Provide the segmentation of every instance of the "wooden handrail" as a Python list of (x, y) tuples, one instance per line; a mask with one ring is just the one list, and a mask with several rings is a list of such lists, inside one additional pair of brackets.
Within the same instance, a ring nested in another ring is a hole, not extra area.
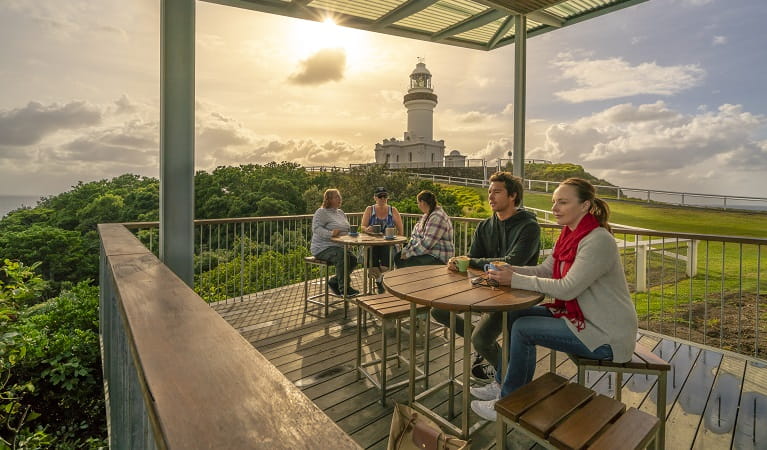
[[(131, 449), (131, 436), (152, 433), (157, 448), (254, 448), (261, 445), (301, 448), (321, 448), (326, 447), (356, 449), (360, 447), (218, 314), (139, 242), (122, 224), (100, 224), (98, 228), (102, 244), (102, 326), (103, 354), (111, 444)], [(143, 403), (151, 430), (139, 430), (141, 418), (113, 413), (113, 409), (128, 409), (137, 402)], [(119, 336), (106, 336), (120, 328), (130, 356), (122, 360), (109, 354)], [(139, 384), (123, 390), (125, 375), (132, 370)], [(115, 423), (115, 417), (127, 417), (129, 423)], [(122, 317), (103, 317), (107, 310)], [(121, 433), (117, 428), (130, 431)]]

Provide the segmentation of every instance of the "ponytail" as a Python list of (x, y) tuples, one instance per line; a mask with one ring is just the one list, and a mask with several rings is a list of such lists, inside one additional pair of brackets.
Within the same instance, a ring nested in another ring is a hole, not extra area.
[(600, 226), (607, 229), (608, 231), (612, 233), (612, 231), (608, 222), (610, 211), (608, 204), (602, 199), (598, 197), (594, 197), (591, 201), (592, 205), (589, 211), (597, 220)]

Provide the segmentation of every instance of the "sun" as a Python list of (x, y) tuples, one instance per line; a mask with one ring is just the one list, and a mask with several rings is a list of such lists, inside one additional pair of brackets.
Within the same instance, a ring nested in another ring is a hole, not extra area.
[(345, 50), (348, 64), (360, 58), (364, 52), (368, 38), (367, 33), (338, 25), (332, 17), (326, 17), (320, 22), (304, 20), (294, 20), (290, 32), (290, 41), (291, 53), (300, 59), (304, 59), (322, 49), (333, 48), (340, 48)]

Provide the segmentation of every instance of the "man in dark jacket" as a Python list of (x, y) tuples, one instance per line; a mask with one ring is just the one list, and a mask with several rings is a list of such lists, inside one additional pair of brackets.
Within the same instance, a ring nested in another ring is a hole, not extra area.
[[(503, 261), (512, 265), (537, 265), (540, 248), (540, 227), (534, 214), (520, 207), (523, 195), (522, 181), (508, 172), (497, 172), (489, 178), (488, 200), (494, 215), (480, 223), (474, 233), (469, 254), (471, 267), (482, 270), (485, 264), (495, 261)], [(502, 312), (495, 312), (482, 315), (472, 334), (472, 343), (476, 353), (471, 373), (477, 378), (491, 379), (497, 367), (500, 351), (497, 339), (502, 331)], [(449, 311), (433, 309), (432, 316), (441, 324), (449, 327)], [(461, 317), (456, 317), (456, 332), (462, 336), (464, 323)], [(452, 270), (458, 270), (452, 257), (447, 266)]]

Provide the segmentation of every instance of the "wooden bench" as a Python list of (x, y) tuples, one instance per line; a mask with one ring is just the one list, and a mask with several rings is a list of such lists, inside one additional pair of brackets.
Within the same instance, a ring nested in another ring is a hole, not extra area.
[(564, 378), (553, 373), (547, 373), (498, 401), (494, 406), (498, 416), (497, 425), (496, 448), (506, 449), (505, 423), (510, 425), (546, 448), (567, 449), (643, 449), (655, 443), (660, 420), (652, 415), (633, 408), (627, 409), (621, 402), (597, 393), (581, 385), (569, 382)]
[[(329, 313), (329, 306), (344, 302), (344, 317), (347, 317), (347, 312), (348, 306), (344, 301), (343, 297), (329, 292), (328, 280), (329, 278), (329, 264), (326, 260), (319, 259), (313, 256), (304, 257), (305, 268), (304, 279), (304, 291), (305, 305), (304, 309), (307, 313), (309, 303), (324, 307), (324, 313), (326, 318)], [(309, 287), (310, 269), (312, 265), (321, 267), (323, 280), (322, 278), (320, 282), (322, 290), (320, 294), (309, 295)], [(329, 297), (333, 297), (335, 300), (331, 302)], [(323, 300), (317, 300), (321, 298)]]
[[(396, 359), (399, 367), (400, 362), (411, 364), (409, 360), (402, 355), (400, 327), (401, 320), (409, 317), (411, 303), (388, 294), (355, 298), (358, 307), (357, 316), (357, 345), (356, 366), (358, 370), (358, 375), (364, 375), (377, 387), (381, 390), (381, 403), (385, 407), (387, 393), (408, 383), (409, 379), (393, 384), (387, 384), (387, 362), (391, 359)], [(381, 320), (382, 344), (380, 358), (362, 363), (362, 328), (366, 323), (365, 312)], [(429, 359), (429, 324), (427, 319), (426, 324), (427, 329), (423, 339), (424, 345), (424, 361), (423, 370), (416, 369), (419, 374), (416, 379), (425, 379), (428, 373)], [(388, 343), (387, 330), (392, 322), (396, 323), (397, 354), (388, 356)], [(378, 380), (365, 369), (372, 365), (380, 365)], [(427, 306), (418, 306), (417, 311), (422, 312), (428, 310)], [(410, 332), (414, 332), (412, 324)]]
[[(616, 376), (615, 389), (615, 399), (620, 402), (623, 382), (623, 373), (644, 374), (655, 375), (658, 380), (656, 387), (656, 414), (660, 421), (658, 432), (658, 448), (665, 449), (665, 427), (666, 415), (667, 375), (670, 370), (671, 365), (641, 344), (637, 343), (631, 361), (624, 363), (616, 363), (612, 361), (595, 360), (570, 356), (578, 368), (578, 384), (585, 386), (585, 375), (587, 370), (610, 372), (615, 372)], [(556, 373), (556, 351), (551, 351), (551, 372)]]

